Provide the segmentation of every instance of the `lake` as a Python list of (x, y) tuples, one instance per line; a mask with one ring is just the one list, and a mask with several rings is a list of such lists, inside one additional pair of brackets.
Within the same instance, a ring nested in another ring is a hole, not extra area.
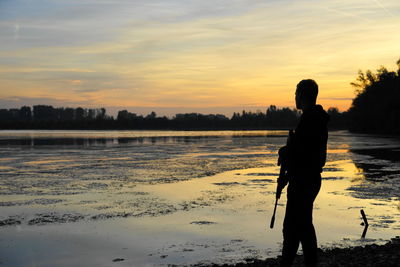
[[(268, 229), (275, 199), (276, 180), (279, 170), (276, 165), (278, 149), (285, 144), (287, 131), (45, 131), (39, 130), (13, 131), (0, 131), (0, 266), (111, 266), (157, 266), (239, 262), (248, 259), (272, 257), (278, 255), (282, 245), (282, 224), (286, 194), (280, 200), (274, 229)], [(314, 206), (314, 222), (320, 247), (340, 247), (384, 242), (400, 233), (400, 143), (398, 138), (336, 131), (329, 135), (327, 164), (324, 169), (322, 187)], [(364, 209), (370, 225), (365, 238), (360, 238), (363, 231), (360, 209)]]

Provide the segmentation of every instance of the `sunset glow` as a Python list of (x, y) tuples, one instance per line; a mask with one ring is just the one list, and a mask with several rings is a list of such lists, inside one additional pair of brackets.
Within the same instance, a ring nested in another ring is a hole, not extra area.
[(344, 111), (350, 106), (355, 91), (350, 85), (356, 78), (358, 70), (376, 69), (383, 65), (392, 70), (400, 54), (400, 4), (399, 0), (363, 1), (359, 0), (341, 1), (250, 1), (238, 0), (204, 1), (157, 0), (113, 1), (70, 0), (50, 1), (0, 1), (0, 103), (3, 108), (18, 107), (25, 105), (46, 104), (61, 106), (105, 107), (109, 109), (125, 109), (140, 113), (148, 109), (171, 114), (186, 111), (209, 113), (216, 112), (230, 114), (234, 111), (263, 109), (271, 104), (294, 107), (294, 89), (298, 81), (304, 78), (316, 79), (320, 87), (319, 102), (326, 108), (335, 106)]

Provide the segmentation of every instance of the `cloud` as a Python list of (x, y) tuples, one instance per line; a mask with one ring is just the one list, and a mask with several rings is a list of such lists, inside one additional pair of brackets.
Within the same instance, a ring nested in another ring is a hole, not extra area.
[[(32, 98), (46, 96), (51, 98), (111, 106), (179, 106), (184, 105), (193, 107), (234, 105), (239, 106), (243, 103), (292, 105), (294, 85), (304, 77), (316, 78), (321, 87), (321, 100), (342, 105), (354, 95), (349, 83), (355, 79), (358, 68), (366, 69), (391, 64), (396, 60), (400, 38), (398, 34), (400, 5), (398, 1), (385, 1), (384, 10), (374, 1), (345, 0), (325, 1), (252, 1), (238, 0), (202, 1), (164, 0), (117, 1), (61, 0), (36, 3), (29, 1), (5, 1), (0, 10), (0, 61), (0, 97), (20, 96)], [(396, 16), (387, 16), (386, 9)]]

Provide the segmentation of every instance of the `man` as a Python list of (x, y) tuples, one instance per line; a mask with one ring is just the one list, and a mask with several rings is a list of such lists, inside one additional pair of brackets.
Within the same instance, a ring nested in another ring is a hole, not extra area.
[(320, 189), (322, 168), (325, 164), (326, 158), (326, 150), (328, 134), (327, 127), (329, 116), (320, 105), (316, 105), (316, 101), (318, 92), (318, 84), (313, 80), (309, 79), (300, 81), (297, 86), (296, 93), (296, 108), (301, 110), (302, 114), (294, 133), (289, 136), (288, 144), (279, 150), (279, 154), (280, 162), (285, 162), (286, 170), (286, 175), (282, 178), (278, 179), (278, 190), (282, 190), (288, 182), (286, 212), (283, 227), (283, 238), (284, 236), (282, 255), (281, 266), (291, 266), (301, 241), (306, 266), (316, 266), (317, 260), (317, 241), (314, 227), (312, 221), (312, 217), (313, 203)]

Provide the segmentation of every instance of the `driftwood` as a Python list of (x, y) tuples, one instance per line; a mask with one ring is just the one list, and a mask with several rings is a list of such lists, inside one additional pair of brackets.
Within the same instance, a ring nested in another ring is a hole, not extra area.
[(368, 227), (369, 226), (367, 218), (363, 209), (360, 210), (360, 211), (362, 218), (364, 222), (361, 224), (364, 225), (364, 228), (361, 238), (364, 239), (366, 235)]

